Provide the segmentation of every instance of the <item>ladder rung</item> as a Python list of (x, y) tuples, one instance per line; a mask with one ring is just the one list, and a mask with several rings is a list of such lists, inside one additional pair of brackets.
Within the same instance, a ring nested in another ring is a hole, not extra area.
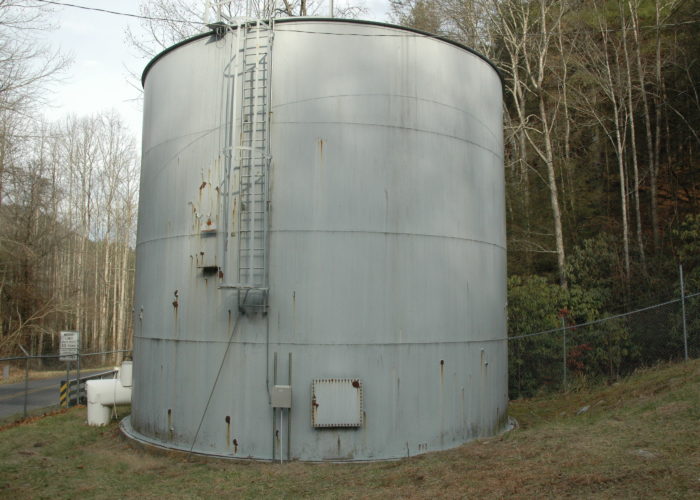
[(265, 291), (269, 289), (260, 285), (255, 285), (240, 283), (235, 283), (231, 284), (220, 284), (218, 288), (228, 288), (249, 289)]

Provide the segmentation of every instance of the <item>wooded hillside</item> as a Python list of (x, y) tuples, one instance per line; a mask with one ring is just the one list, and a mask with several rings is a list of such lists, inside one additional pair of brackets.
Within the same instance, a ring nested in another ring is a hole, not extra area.
[[(125, 130), (116, 114), (100, 114), (84, 118), (69, 117), (63, 123), (43, 126), (37, 129), (10, 128), (5, 137), (2, 159), (2, 193), (0, 211), (0, 313), (1, 322), (0, 354), (15, 353), (19, 342), (34, 354), (53, 353), (58, 349), (58, 330), (76, 330), (82, 332), (83, 350), (91, 351), (130, 347), (131, 303), (134, 268), (133, 252), (138, 190), (138, 168), (134, 140)], [(3, 125), (13, 125), (8, 119)]]
[[(700, 2), (689, 0), (554, 1), (548, 0), (393, 0), (392, 7), (396, 20), (416, 28), (438, 33), (472, 46), (492, 59), (501, 70), (505, 81), (505, 118), (509, 295), (509, 336), (520, 335), (584, 322), (679, 297), (679, 263), (685, 268), (687, 292), (700, 290), (698, 240), (700, 236), (698, 159), (700, 116), (699, 88)], [(641, 364), (680, 355), (680, 310), (659, 310), (643, 319), (628, 319), (587, 330), (569, 350), (567, 363), (584, 375), (605, 375), (614, 378)], [(530, 394), (540, 385), (561, 378), (561, 335), (510, 342), (511, 395)], [(697, 307), (693, 307), (689, 330), (698, 336)]]
[(0, 5), (0, 181), (0, 355), (18, 354), (20, 344), (35, 355), (57, 352), (60, 329), (81, 331), (83, 351), (125, 348), (130, 345), (131, 301), (134, 267), (133, 252), (138, 190), (138, 160), (133, 137), (116, 111), (99, 113), (85, 117), (70, 116), (57, 123), (47, 123), (41, 113), (48, 100), (51, 84), (57, 84), (70, 61), (54, 49), (39, 43), (41, 33), (51, 28), (51, 11), (46, 5), (22, 0), (1, 0)]
[(585, 269), (585, 259), (594, 256), (609, 285), (619, 291), (616, 301), (629, 305), (640, 299), (638, 292), (659, 280), (666, 284), (678, 274), (675, 269), (682, 244), (678, 231), (692, 222), (698, 208), (698, 163), (694, 156), (699, 146), (700, 104), (698, 93), (700, 42), (697, 35), (700, 24), (700, 2), (671, 0), (575, 1), (521, 0), (466, 1), (440, 0), (392, 1), (396, 19), (411, 26), (445, 35), (475, 48), (494, 60), (505, 78), (506, 117), (505, 122), (509, 265), (510, 275), (537, 274), (558, 282), (562, 287), (591, 285), (591, 269)]

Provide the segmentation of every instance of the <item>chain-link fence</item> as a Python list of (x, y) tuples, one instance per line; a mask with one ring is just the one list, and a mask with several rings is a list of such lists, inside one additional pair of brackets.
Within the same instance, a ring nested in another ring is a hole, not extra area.
[(687, 296), (624, 313), (581, 324), (568, 324), (566, 316), (561, 318), (562, 327), (554, 329), (516, 336), (509, 338), (509, 380), (511, 397), (529, 396), (545, 390), (572, 389), (579, 385), (592, 382), (613, 381), (632, 372), (637, 368), (649, 366), (664, 361), (674, 361), (700, 357), (700, 293), (695, 293)]
[(37, 411), (52, 407), (65, 407), (85, 402), (85, 382), (89, 379), (111, 377), (115, 374), (114, 366), (130, 354), (131, 350), (114, 350), (76, 354), (74, 361), (63, 361), (60, 354), (29, 355), (0, 358), (0, 421), (26, 417)]
[[(700, 293), (693, 293), (673, 300), (580, 324), (569, 324), (566, 317), (561, 318), (562, 326), (558, 328), (509, 337), (509, 385), (511, 398), (530, 396), (542, 391), (571, 389), (584, 384), (616, 380), (641, 367), (650, 366), (663, 361), (675, 361), (700, 357)], [(107, 373), (125, 357), (130, 354), (130, 349), (79, 354), (75, 361), (67, 363), (57, 354), (0, 358), (0, 420), (13, 416), (27, 415), (33, 409), (80, 401), (85, 380), (99, 373)]]

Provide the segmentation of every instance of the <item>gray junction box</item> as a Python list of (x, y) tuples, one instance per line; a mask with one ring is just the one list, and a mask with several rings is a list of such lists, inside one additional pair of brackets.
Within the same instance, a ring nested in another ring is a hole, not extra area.
[(274, 408), (282, 408), (291, 409), (292, 401), (292, 391), (291, 386), (287, 385), (274, 385), (271, 390), (271, 406)]

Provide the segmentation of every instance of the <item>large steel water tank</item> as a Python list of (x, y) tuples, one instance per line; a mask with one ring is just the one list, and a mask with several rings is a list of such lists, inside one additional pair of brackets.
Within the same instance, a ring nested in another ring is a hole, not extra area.
[[(156, 57), (144, 71), (144, 120), (135, 302), (133, 413), (121, 425), (130, 437), (160, 446), (222, 456), (267, 459), (336, 460), (389, 459), (453, 447), (477, 437), (491, 435), (505, 427), (507, 404), (506, 270), (501, 81), (491, 62), (459, 44), (396, 26), (358, 21), (301, 18), (277, 21), (272, 28), (254, 25), (211, 32), (180, 43)], [(259, 174), (248, 179), (238, 163), (257, 148), (262, 152)], [(244, 107), (254, 98), (268, 107), (263, 115)], [(243, 70), (257, 65), (247, 88)], [(265, 285), (251, 285), (256, 272)]]

